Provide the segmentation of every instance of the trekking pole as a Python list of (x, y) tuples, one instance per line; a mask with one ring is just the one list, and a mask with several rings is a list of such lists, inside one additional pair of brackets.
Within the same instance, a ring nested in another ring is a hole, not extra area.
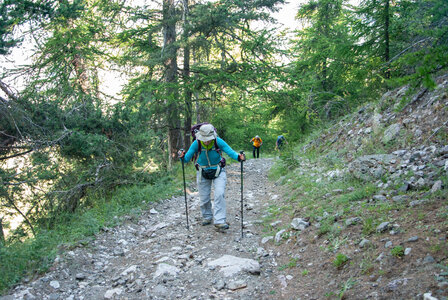
[[(184, 168), (184, 162), (183, 158), (181, 158), (182, 166), (183, 178), (184, 190), (185, 202), (186, 218), (187, 226), (187, 230), (189, 230), (188, 210), (187, 198), (186, 189), (185, 171)], [(184, 152), (183, 148), (178, 151)]]
[[(243, 162), (245, 161), (241, 160), (241, 236), (243, 239), (243, 226), (244, 228), (243, 221)], [(241, 152), (239, 153), (244, 155), (244, 151), (239, 151)]]

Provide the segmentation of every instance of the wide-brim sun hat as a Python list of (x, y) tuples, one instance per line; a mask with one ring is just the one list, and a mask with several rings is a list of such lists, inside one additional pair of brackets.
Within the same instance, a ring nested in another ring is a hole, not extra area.
[(209, 124), (203, 124), (199, 129), (199, 130), (196, 134), (196, 138), (201, 141), (205, 142), (216, 139), (217, 138), (217, 134), (213, 125)]

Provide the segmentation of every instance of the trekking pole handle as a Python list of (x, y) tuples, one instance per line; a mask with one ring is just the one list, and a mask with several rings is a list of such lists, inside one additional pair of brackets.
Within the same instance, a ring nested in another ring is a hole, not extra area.
[(178, 155), (180, 158), (181, 153), (184, 153), (186, 151), (182, 148), (178, 150)]
[(241, 161), (244, 161), (245, 159), (245, 154), (243, 150), (241, 150), (240, 153), (241, 154), (244, 156), (244, 160)]

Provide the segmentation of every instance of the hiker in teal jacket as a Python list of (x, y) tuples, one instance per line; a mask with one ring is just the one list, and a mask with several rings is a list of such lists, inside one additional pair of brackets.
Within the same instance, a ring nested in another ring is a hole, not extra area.
[[(229, 155), (232, 159), (240, 161), (245, 160), (244, 154), (239, 154), (232, 149), (224, 140), (218, 137), (214, 127), (210, 124), (205, 124), (201, 126), (196, 134), (196, 139), (191, 145), (187, 152), (179, 152), (179, 158), (184, 160), (184, 162), (188, 162), (200, 151), (197, 161), (197, 182), (201, 203), (201, 211), (203, 219), (202, 225), (206, 225), (211, 224), (213, 219), (215, 227), (219, 229), (227, 229), (230, 227), (226, 222), (226, 211), (225, 194), (226, 180), (225, 161), (222, 160), (221, 151)], [(212, 184), (214, 184), (214, 204), (213, 211), (210, 197)]]

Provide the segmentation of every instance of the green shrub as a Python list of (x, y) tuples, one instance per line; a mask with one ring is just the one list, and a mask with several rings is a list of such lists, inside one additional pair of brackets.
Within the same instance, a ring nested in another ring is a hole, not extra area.
[(273, 165), (269, 171), (268, 178), (269, 176), (269, 179), (274, 181), (285, 175), (289, 172), (287, 168), (285, 168), (284, 163), (281, 161)]
[(300, 166), (300, 162), (296, 156), (296, 152), (293, 147), (289, 146), (290, 145), (285, 145), (280, 154), (280, 159), (282, 160), (284, 167), (288, 170), (293, 170)]
[(325, 234), (331, 231), (332, 230), (332, 226), (334, 222), (334, 219), (332, 218), (327, 218), (323, 220), (322, 220), (320, 224), (321, 225), (319, 228), (318, 233), (320, 236)]
[(375, 227), (375, 223), (373, 218), (371, 217), (370, 217), (363, 220), (362, 233), (366, 236), (367, 236), (375, 232), (376, 228)]
[(404, 248), (401, 246), (397, 246), (393, 248), (392, 247), (391, 252), (392, 256), (398, 257), (400, 258), (404, 256)]
[(296, 258), (291, 258), (289, 262), (286, 264), (279, 267), (279, 271), (284, 270), (288, 268), (292, 268), (297, 266), (297, 262), (299, 260)]
[(348, 262), (349, 258), (345, 255), (341, 253), (338, 253), (333, 261), (333, 265), (338, 268), (340, 268)]

